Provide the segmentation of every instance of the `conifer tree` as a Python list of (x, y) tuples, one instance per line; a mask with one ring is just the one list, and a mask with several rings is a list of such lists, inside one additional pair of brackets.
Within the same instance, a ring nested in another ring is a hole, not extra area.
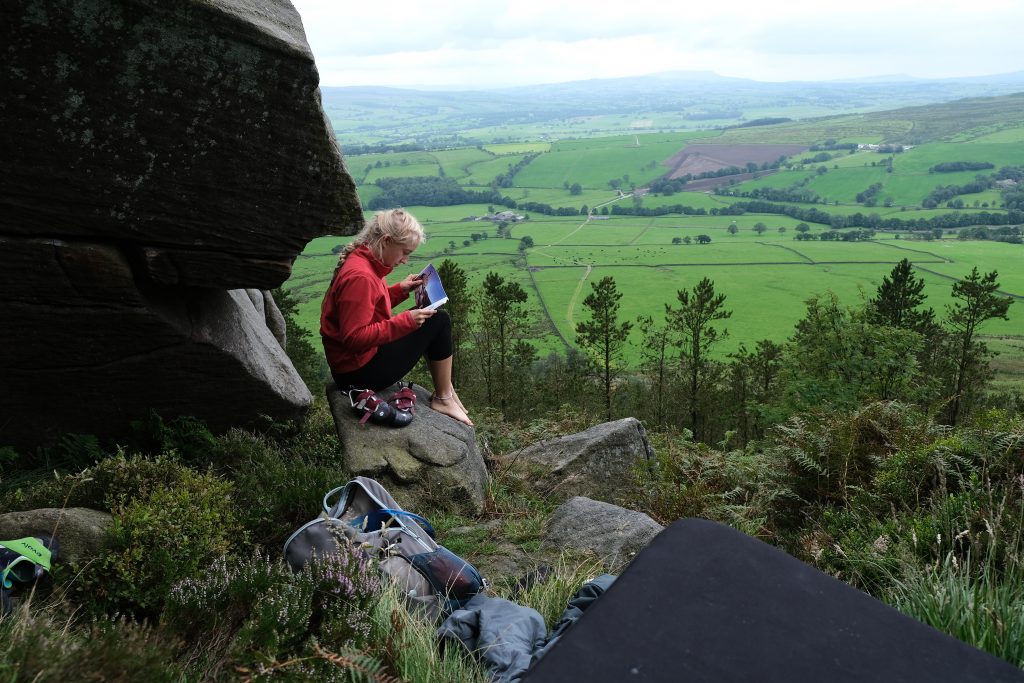
[(681, 366), (688, 383), (686, 400), (690, 427), (696, 440), (704, 439), (702, 403), (714, 382), (716, 365), (710, 356), (711, 348), (728, 335), (726, 330), (720, 332), (711, 323), (729, 318), (733, 312), (724, 309), (725, 294), (715, 294), (713, 281), (705, 277), (691, 290), (678, 290), (677, 295), (680, 306), (677, 310), (666, 304), (666, 313), (670, 328), (675, 335), (680, 351)]
[(923, 279), (915, 277), (911, 264), (908, 259), (902, 259), (893, 269), (889, 276), (883, 277), (882, 284), (878, 287), (875, 298), (868, 300), (868, 306), (872, 322), (902, 329), (909, 329), (925, 334), (934, 324), (934, 313), (932, 309), (918, 310), (926, 298), (923, 293), (924, 283)]
[(525, 332), (528, 320), (524, 305), (527, 300), (527, 294), (517, 282), (508, 282), (495, 272), (489, 272), (485, 277), (483, 285), (479, 311), (478, 340), (487, 391), (488, 402), (493, 405), (496, 397), (503, 413), (507, 410), (509, 396), (512, 389), (509, 385), (510, 368), (516, 360), (523, 362), (532, 359), (523, 344), (533, 349), (528, 343), (518, 344)]
[(286, 325), (284, 350), (298, 373), (313, 395), (322, 395), (325, 388), (328, 372), (323, 352), (318, 340), (314, 344), (313, 335), (299, 324), (296, 319), (298, 302), (288, 290), (278, 288), (271, 291), (272, 297), (283, 317)]
[(453, 349), (453, 379), (457, 387), (468, 377), (468, 368), (465, 362), (465, 348), (468, 338), (473, 299), (469, 292), (467, 273), (457, 263), (449, 259), (444, 259), (437, 268), (438, 274), (448, 296), (448, 300), (444, 306), (451, 320)]
[(668, 360), (669, 342), (666, 325), (657, 326), (651, 316), (639, 316), (637, 320), (643, 339), (640, 351), (641, 360), (640, 366), (648, 381), (650, 388), (654, 395), (654, 420), (657, 425), (665, 425), (667, 421), (666, 395), (669, 372)]
[(950, 344), (955, 363), (952, 381), (952, 398), (947, 411), (948, 424), (956, 425), (962, 416), (965, 405), (970, 405), (972, 396), (987, 379), (989, 374), (987, 365), (988, 353), (986, 345), (975, 340), (978, 326), (988, 320), (995, 318), (1008, 319), (1007, 312), (1013, 301), (1010, 297), (998, 295), (997, 270), (982, 275), (975, 266), (967, 277), (953, 284), (952, 295), (958, 301), (947, 307), (947, 324), (950, 329)]
[(617, 365), (632, 326), (631, 322), (618, 323), (619, 301), (622, 297), (613, 278), (608, 275), (592, 285), (592, 291), (584, 300), (584, 306), (590, 311), (590, 320), (576, 324), (577, 342), (588, 354), (602, 376), (606, 419), (611, 421), (611, 400), (613, 379), (617, 376)]

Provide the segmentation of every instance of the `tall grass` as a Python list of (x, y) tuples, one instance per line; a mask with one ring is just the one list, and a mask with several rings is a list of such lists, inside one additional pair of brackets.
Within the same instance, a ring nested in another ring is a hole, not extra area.
[(506, 584), (497, 588), (497, 595), (531, 608), (540, 613), (549, 629), (556, 624), (567, 606), (569, 600), (583, 584), (603, 573), (601, 562), (591, 558), (580, 558), (564, 554), (546, 571), (539, 572), (535, 581), (527, 580), (524, 585), (516, 584)]
[(905, 577), (895, 577), (885, 595), (885, 600), (905, 614), (963, 641), (974, 645), (1019, 667), (1024, 667), (1024, 589), (1024, 572), (1018, 564), (1001, 574), (989, 563), (974, 571), (970, 562), (959, 561), (954, 553), (950, 553), (941, 564), (924, 570), (908, 567)]
[(391, 670), (402, 680), (418, 683), (449, 683), (454, 682), (485, 683), (491, 679), (482, 667), (460, 648), (439, 648), (436, 633), (436, 625), (416, 612), (410, 612), (397, 584), (391, 583), (381, 593), (372, 614), (371, 627), (371, 639), (379, 645), (382, 652), (379, 656), (387, 661)]

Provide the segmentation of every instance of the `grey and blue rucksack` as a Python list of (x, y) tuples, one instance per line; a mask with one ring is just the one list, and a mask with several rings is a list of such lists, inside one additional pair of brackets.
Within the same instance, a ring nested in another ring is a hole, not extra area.
[(284, 548), (285, 559), (293, 571), (301, 571), (309, 561), (339, 552), (343, 544), (360, 549), (377, 562), (382, 572), (396, 581), (409, 601), (422, 608), (431, 616), (446, 615), (462, 606), (482, 589), (485, 583), (476, 569), (469, 563), (437, 543), (434, 538), (434, 528), (423, 517), (404, 510), (382, 485), (370, 478), (357, 477), (345, 485), (325, 494), (322, 514), (299, 528), (286, 542)]

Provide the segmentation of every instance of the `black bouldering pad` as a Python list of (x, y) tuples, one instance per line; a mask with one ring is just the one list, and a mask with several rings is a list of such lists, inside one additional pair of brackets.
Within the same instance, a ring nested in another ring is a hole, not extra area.
[(947, 681), (968, 682), (1024, 681), (1024, 672), (1006, 662), (929, 627), (765, 543), (723, 525), (704, 520), (692, 519), (677, 521), (658, 535), (635, 559), (612, 586), (522, 679), (529, 683), (661, 681), (855, 682), (880, 681)]

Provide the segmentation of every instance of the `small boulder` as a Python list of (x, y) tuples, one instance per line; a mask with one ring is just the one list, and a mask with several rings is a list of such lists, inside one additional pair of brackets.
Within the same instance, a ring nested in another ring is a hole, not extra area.
[(484, 578), (493, 584), (516, 579), (537, 568), (537, 561), (518, 545), (505, 539), (504, 526), (501, 519), (492, 519), (480, 524), (449, 529), (437, 541), (448, 547), (463, 548), (468, 544), (475, 548), (483, 550), (483, 552), (466, 554), (465, 558), (475, 566)]
[(601, 560), (610, 572), (617, 573), (664, 528), (646, 514), (588, 498), (576, 496), (556, 509), (548, 523), (546, 532), (541, 544), (541, 550), (558, 551), (570, 550), (592, 554)]
[(112, 516), (108, 513), (85, 508), (44, 508), (28, 511), (7, 513), (0, 515), (0, 537), (5, 540), (10, 540), (39, 535), (49, 535), (55, 537), (60, 543), (60, 562), (78, 562), (96, 555), (109, 543), (109, 532), (113, 522)]
[[(342, 450), (344, 471), (351, 476), (366, 476), (379, 480), (407, 510), (416, 511), (431, 507), (447, 507), (474, 515), (482, 512), (485, 500), (487, 476), (485, 465), (477, 447), (475, 429), (430, 409), (429, 393), (419, 386), (413, 386), (417, 396), (414, 421), (402, 429), (370, 423), (360, 424), (347, 395), (332, 382), (326, 389)], [(396, 386), (378, 393), (385, 400), (395, 392)]]
[(608, 501), (618, 500), (627, 494), (635, 479), (634, 472), (641, 465), (648, 466), (654, 462), (655, 454), (649, 442), (643, 425), (635, 418), (630, 417), (601, 424), (576, 434), (541, 441), (526, 447), (517, 454), (521, 460), (543, 466), (546, 471), (541, 476), (543, 487), (565, 497), (585, 496)]

